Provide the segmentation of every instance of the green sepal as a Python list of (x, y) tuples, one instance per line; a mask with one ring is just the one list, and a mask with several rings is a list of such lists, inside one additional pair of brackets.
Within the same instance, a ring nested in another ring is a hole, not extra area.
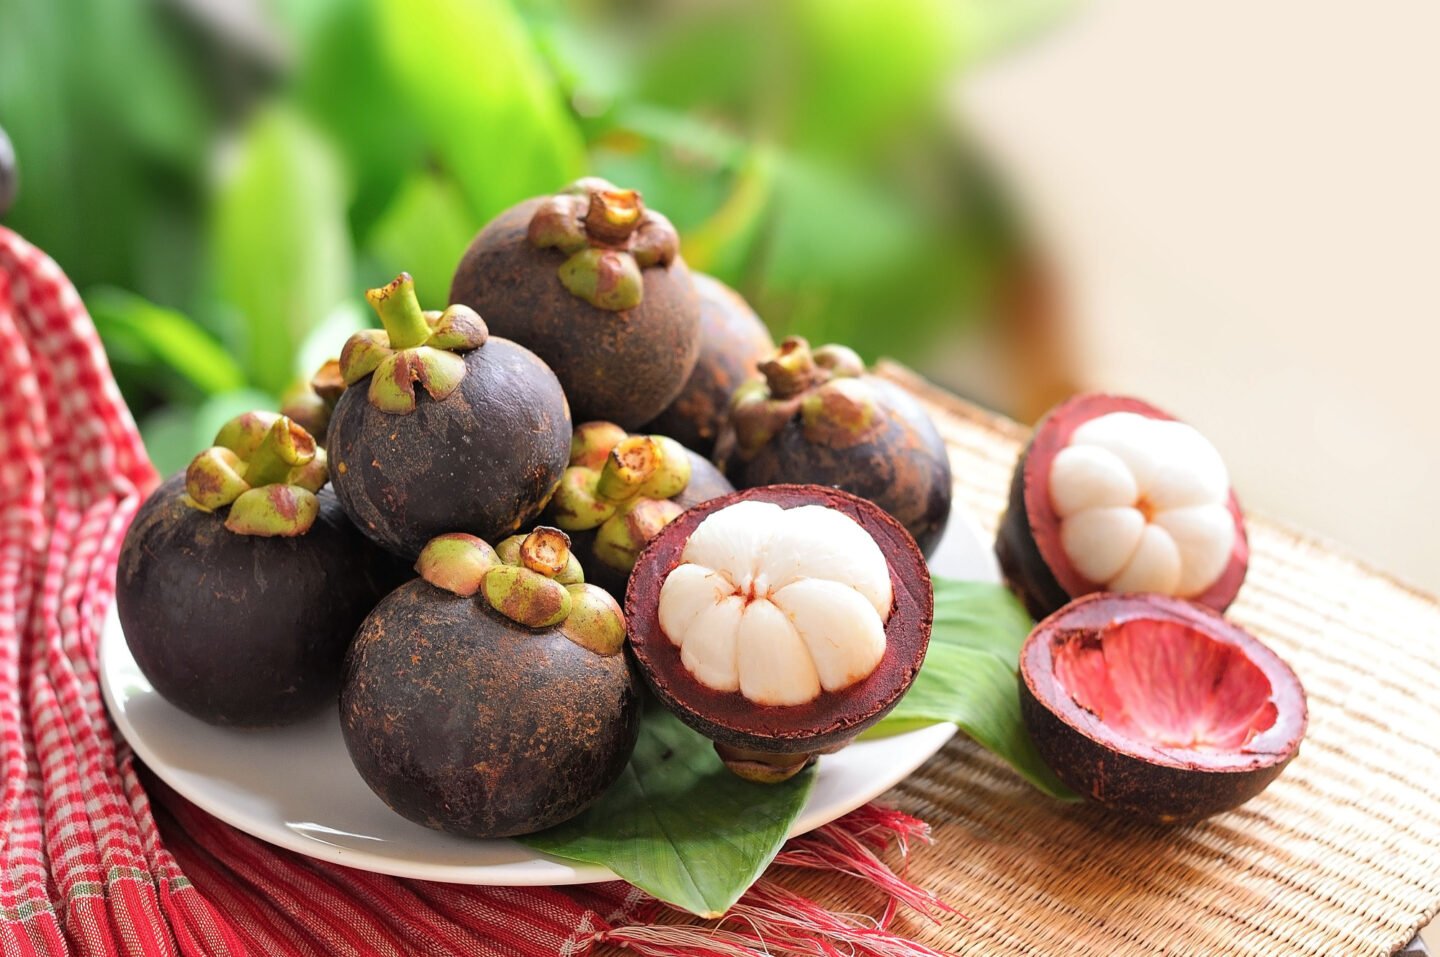
[(250, 488), (242, 476), (244, 465), (237, 455), (227, 447), (216, 446), (199, 453), (188, 468), (186, 475), (186, 490), (190, 503), (195, 507), (207, 512), (229, 505)]
[(230, 532), (261, 537), (293, 537), (306, 533), (318, 516), (319, 502), (315, 492), (294, 485), (270, 484), (246, 490), (232, 503), (225, 525)]
[(372, 375), (367, 398), (379, 410), (390, 414), (408, 415), (416, 408), (415, 385), (417, 381), (434, 400), (441, 401), (453, 394), (459, 386), (466, 370), (464, 359), (455, 353), (425, 346), (394, 352), (382, 359)]
[(229, 506), (226, 527), (233, 532), (261, 536), (295, 536), (309, 530), (319, 512), (316, 494), (328, 479), (327, 458), (307, 431), (287, 417), (265, 412), (249, 412), (231, 419), (218, 430), (215, 445), (195, 456), (186, 471), (186, 504), (208, 513)]
[(621, 311), (635, 308), (641, 303), (643, 296), (643, 279), (640, 268), (632, 255), (604, 248), (585, 248), (571, 255), (559, 268), (559, 278), (568, 291), (596, 307), (609, 311)]
[(639, 494), (644, 497), (662, 499), (672, 498), (687, 489), (691, 476), (691, 462), (682, 445), (674, 439), (659, 435), (651, 435), (650, 439), (655, 443), (659, 452), (660, 461), (652, 475), (641, 485)]
[(602, 656), (614, 655), (622, 651), (626, 635), (626, 624), (620, 604), (605, 589), (589, 584), (570, 584), (567, 589), (571, 597), (571, 610), (561, 627), (563, 634), (578, 645)]
[(594, 548), (596, 558), (617, 571), (628, 572), (632, 570), (640, 552), (662, 529), (682, 513), (683, 509), (672, 500), (641, 498), (625, 507), (601, 525), (597, 533)]
[[(499, 561), (507, 565), (522, 565), (521, 549), (524, 540), (528, 537), (528, 533), (511, 536), (501, 541), (495, 548)], [(579, 561), (574, 554), (570, 552), (565, 568), (553, 576), (554, 580), (566, 585), (584, 582), (585, 578)]]
[(514, 621), (531, 628), (544, 628), (563, 622), (570, 613), (572, 599), (566, 585), (530, 569), (512, 565), (498, 565), (488, 571), (482, 580), (481, 591), (492, 608)]
[(341, 374), (347, 386), (352, 386), (368, 375), (372, 374), (384, 359), (393, 354), (389, 344), (388, 336), (383, 329), (366, 329), (357, 332), (351, 336), (342, 349), (340, 360)]
[(484, 576), (501, 562), (496, 550), (478, 537), (464, 533), (447, 533), (432, 539), (422, 548), (414, 568), (421, 577), (431, 584), (460, 596), (472, 596), (479, 590)]

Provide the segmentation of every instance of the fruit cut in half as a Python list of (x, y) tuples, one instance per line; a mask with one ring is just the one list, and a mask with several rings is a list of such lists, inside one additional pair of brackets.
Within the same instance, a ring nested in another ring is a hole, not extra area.
[(1057, 406), (1040, 422), (1014, 473), (1008, 506), (995, 547), (1005, 575), (1036, 618), (1046, 616), (1074, 598), (1097, 591), (1155, 593), (1186, 598), (1222, 611), (1234, 600), (1246, 574), (1249, 552), (1243, 517), (1219, 452), (1199, 431), (1138, 399), (1086, 393)]
[(1107, 807), (1166, 822), (1192, 821), (1241, 805), (1268, 786), (1296, 754), (1307, 725), (1306, 699), (1300, 681), (1286, 663), (1256, 638), (1207, 607), (1167, 596), (1101, 594), (1078, 599), (1038, 624), (1021, 651), (1021, 708), (1025, 724), (1041, 757), (1067, 785)]
[(904, 527), (876, 505), (851, 494), (820, 486), (782, 485), (738, 491), (690, 509), (662, 530), (639, 557), (629, 585), (626, 604), (632, 653), (657, 698), (691, 727), (712, 740), (730, 770), (753, 780), (778, 781), (795, 774), (819, 753), (836, 750), (886, 714), (911, 685), (926, 655), (933, 613), (933, 593), (923, 557)]

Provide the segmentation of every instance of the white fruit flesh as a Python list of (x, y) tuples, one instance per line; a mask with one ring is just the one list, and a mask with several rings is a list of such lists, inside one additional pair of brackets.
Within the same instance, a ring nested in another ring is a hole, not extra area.
[(1200, 596), (1223, 575), (1235, 544), (1236, 528), (1229, 506), (1230, 486), (1227, 468), (1214, 446), (1190, 425), (1118, 411), (1095, 418), (1075, 429), (1068, 446), (1056, 454), (1049, 476), (1050, 501), (1060, 520), (1060, 539), (1066, 556), (1080, 576), (1111, 591), (1141, 591), (1188, 597)]
[(805, 704), (825, 692), (839, 691), (869, 676), (882, 661), (886, 641), (884, 629), (894, 602), (888, 564), (878, 545), (858, 523), (839, 511), (815, 504), (786, 509), (774, 504), (748, 501), (726, 507), (706, 517), (693, 532), (676, 567), (661, 586), (658, 613), (660, 628), (681, 651), (682, 664), (699, 683), (718, 691), (737, 691), (754, 704), (778, 706)]

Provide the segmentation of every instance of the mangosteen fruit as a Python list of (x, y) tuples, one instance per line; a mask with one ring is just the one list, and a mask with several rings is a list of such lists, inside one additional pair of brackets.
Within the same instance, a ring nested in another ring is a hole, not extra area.
[(740, 386), (731, 403), (728, 430), (718, 451), (727, 474), (738, 488), (787, 483), (812, 483), (837, 487), (874, 502), (902, 523), (927, 555), (937, 546), (950, 513), (952, 478), (947, 451), (934, 425), (914, 398), (893, 384), (866, 374), (860, 357), (850, 348), (831, 344), (812, 351), (804, 338), (790, 337), (759, 366), (763, 376)]
[(1074, 600), (1038, 624), (1021, 651), (1021, 707), (1024, 723), (1041, 757), (1068, 786), (1107, 807), (1161, 822), (1193, 821), (1238, 806), (1267, 788), (1296, 754), (1307, 725), (1306, 697), (1298, 678), (1283, 660), (1261, 642), (1205, 605), (1162, 595), (1097, 593)]
[(335, 406), (346, 385), (337, 359), (330, 359), (325, 362), (309, 380), (287, 397), (282, 406), (281, 413), (310, 433), (321, 447), (325, 447), (328, 425)]
[(678, 396), (641, 431), (669, 436), (702, 455), (711, 455), (727, 415), (731, 398), (738, 387), (759, 374), (758, 363), (774, 351), (775, 347), (767, 327), (746, 301), (736, 292), (717, 279), (696, 272), (693, 277), (700, 303), (701, 341), (699, 355), (694, 369)]
[(442, 312), (422, 312), (409, 274), (403, 274), (387, 286), (366, 293), (386, 328), (359, 332), (346, 343), (338, 364), (347, 388), (340, 394), (329, 423), (328, 444), (334, 489), (350, 517), (361, 530), (392, 552), (414, 558), (429, 539), (448, 531), (464, 531), (493, 541), (534, 522), (558, 484), (570, 451), (571, 421), (565, 395), (551, 370), (529, 350), (506, 339), (489, 335), (485, 322), (467, 306), (453, 305)]
[(836, 489), (812, 485), (778, 485), (735, 492), (690, 509), (666, 526), (643, 551), (631, 576), (626, 600), (631, 652), (656, 698), (692, 728), (712, 740), (725, 765), (743, 777), (765, 783), (787, 779), (823, 753), (837, 750), (885, 715), (909, 688), (924, 661), (933, 617), (933, 593), (924, 558), (905, 528), (872, 502)]
[(1223, 612), (1233, 601), (1246, 574), (1249, 550), (1242, 514), (1221, 455), (1199, 431), (1138, 399), (1100, 394), (1079, 394), (1045, 415), (1017, 464), (995, 550), (1007, 578), (1036, 619), (1046, 616), (1076, 597), (1098, 591), (1155, 593), (1190, 599)]
[(185, 471), (162, 484), (141, 507), (125, 538), (117, 567), (117, 608), (126, 640), (142, 672), (162, 697), (193, 716), (217, 725), (274, 726), (294, 721), (335, 698), (344, 651), (365, 615), (405, 576), (405, 569), (354, 529), (326, 482), (325, 456), (308, 433), (283, 416), (253, 411), (230, 421)]
[(534, 832), (570, 819), (590, 806), (622, 772), (638, 739), (640, 692), (624, 655), (625, 623), (619, 604), (606, 591), (587, 583), (562, 531), (544, 527), (504, 541), (494, 549), (466, 533), (439, 536), (423, 548), (416, 568), (422, 576), (393, 591), (364, 621), (346, 657), (340, 703), (343, 738), (361, 777), (387, 805), (406, 818), (432, 828), (468, 837), (497, 838)]
[(530, 199), (501, 214), (473, 239), (452, 279), (450, 302), (468, 305), (483, 315), (493, 330), (531, 348), (556, 371), (578, 420), (609, 420), (631, 429), (655, 417), (675, 398), (693, 370), (700, 346), (700, 305), (691, 276), (679, 254), (678, 234), (666, 218), (644, 206), (640, 194), (594, 178), (581, 180), (554, 196)]
[(590, 580), (623, 599), (626, 584), (640, 550), (666, 525), (686, 509), (734, 490), (728, 480), (708, 461), (669, 437), (658, 435), (630, 435), (614, 423), (590, 422), (576, 427), (571, 446), (570, 464), (545, 514), (550, 521), (571, 535), (573, 549), (580, 555)]

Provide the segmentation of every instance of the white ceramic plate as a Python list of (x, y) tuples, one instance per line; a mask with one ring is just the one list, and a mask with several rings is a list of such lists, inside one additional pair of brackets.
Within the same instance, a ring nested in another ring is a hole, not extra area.
[[(378, 873), (448, 882), (496, 885), (555, 885), (597, 882), (616, 878), (607, 868), (556, 859), (509, 840), (468, 840), (429, 830), (392, 812), (367, 787), (354, 768), (345, 749), (335, 708), (295, 726), (257, 732), (212, 727), (168, 704), (153, 689), (132, 658), (113, 608), (101, 639), (100, 664), (103, 694), (119, 729), (139, 757), (167, 784), (198, 806), (240, 830), (301, 854)], [(893, 786), (941, 748), (956, 728), (943, 724), (884, 739), (857, 743), (820, 761), (814, 792), (791, 833), (802, 834), (847, 813)], [(988, 542), (958, 505), (931, 566), (939, 575), (997, 582), (1000, 577)]]

